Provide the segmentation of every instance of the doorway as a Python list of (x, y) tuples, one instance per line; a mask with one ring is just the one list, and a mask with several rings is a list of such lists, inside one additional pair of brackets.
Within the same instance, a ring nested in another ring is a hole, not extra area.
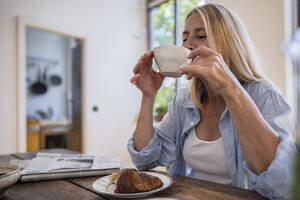
[(37, 151), (41, 149), (56, 148), (63, 148), (81, 151), (81, 104), (81, 75), (82, 41), (75, 38), (30, 27), (26, 27), (26, 101), (27, 147), (26, 151)]
[(29, 21), (25, 19), (19, 19), (19, 45), (18, 43), (19, 50), (18, 77), (19, 81), (18, 88), (18, 135), (17, 139), (19, 152), (30, 151), (36, 151), (41, 149), (56, 148), (64, 148), (82, 152), (83, 135), (82, 134), (84, 126), (83, 121), (83, 97), (82, 93), (83, 89), (83, 60), (84, 39), (62, 31), (59, 28), (51, 26), (45, 26), (45, 23), (40, 23)]

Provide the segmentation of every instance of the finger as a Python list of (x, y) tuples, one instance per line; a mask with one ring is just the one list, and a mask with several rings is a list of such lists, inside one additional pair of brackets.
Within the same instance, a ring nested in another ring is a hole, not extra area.
[(140, 89), (137, 82), (136, 81), (134, 82), (131, 83), (137, 88)]
[(135, 80), (136, 79), (132, 78), (130, 80), (131, 83), (135, 82)]
[(140, 74), (138, 74), (134, 76), (130, 79), (131, 84), (132, 83), (137, 81), (137, 80), (140, 76)]
[(186, 78), (188, 79), (186, 80), (191, 80), (194, 76), (192, 73), (188, 73)]
[(148, 69), (152, 68), (152, 63), (153, 53), (150, 52), (149, 54), (147, 53), (144, 54), (141, 59), (140, 68), (148, 68)]
[(179, 72), (181, 75), (185, 74), (188, 81), (189, 80), (195, 75), (185, 70), (184, 71), (180, 69), (179, 68)]
[(217, 56), (211, 56), (207, 58), (201, 58), (197, 57), (190, 62), (189, 64), (195, 65), (195, 64), (199, 65), (208, 66), (212, 64), (210, 63), (223, 63), (223, 61)]
[(206, 58), (211, 56), (212, 55), (219, 56), (219, 54), (213, 50), (205, 46), (201, 46), (196, 49), (190, 52), (190, 55), (189, 53), (188, 58), (193, 59), (197, 57), (199, 57)]
[(152, 66), (152, 62), (153, 54), (151, 58), (151, 54), (149, 54), (145, 53), (139, 60), (137, 65), (135, 67), (133, 71), (135, 75), (136, 74), (140, 72), (138, 71), (142, 70), (140, 69), (145, 67), (148, 68), (146, 67), (151, 68)]
[(142, 59), (141, 57), (142, 62), (147, 63), (149, 63), (147, 62), (153, 58), (150, 59), (151, 52), (148, 53), (145, 53), (142, 57)]
[(132, 81), (134, 82), (130, 82), (137, 87), (137, 81)]
[(154, 52), (152, 51), (151, 51), (147, 54), (146, 55), (144, 59), (145, 65), (150, 68), (152, 67), (152, 61), (154, 56)]
[(138, 61), (138, 62), (135, 66), (133, 70), (133, 73), (136, 74), (138, 73), (141, 63), (141, 61)]
[(142, 55), (144, 56), (141, 56), (138, 62), (135, 66), (133, 70), (133, 73), (136, 74), (137, 74), (140, 67), (142, 63), (142, 61), (144, 58), (146, 54), (146, 53)]
[(154, 56), (154, 51), (152, 49), (149, 53), (150, 56)]
[(191, 64), (184, 66), (179, 69), (185, 74), (187, 74), (191, 73), (195, 75), (204, 76), (209, 74), (209, 72), (210, 68), (205, 66), (196, 65), (192, 65)]
[(151, 50), (148, 55), (148, 60), (147, 64), (151, 66), (152, 66), (152, 62), (154, 55), (154, 51)]

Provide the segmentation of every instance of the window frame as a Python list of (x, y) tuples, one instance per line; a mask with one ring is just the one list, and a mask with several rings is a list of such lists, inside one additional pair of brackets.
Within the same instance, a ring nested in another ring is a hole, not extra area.
[[(153, 34), (152, 29), (153, 31), (152, 22), (152, 13), (153, 9), (159, 7), (161, 4), (169, 2), (171, 0), (147, 0), (147, 7), (146, 5), (147, 11), (147, 48), (149, 52), (152, 48), (151, 44), (153, 43)], [(174, 31), (173, 38), (173, 44), (175, 45), (179, 45), (180, 41), (180, 36), (179, 11), (179, 0), (174, 0), (174, 28), (173, 33)], [(178, 88), (178, 80), (176, 77), (175, 82), (175, 87), (174, 89), (176, 95)]]

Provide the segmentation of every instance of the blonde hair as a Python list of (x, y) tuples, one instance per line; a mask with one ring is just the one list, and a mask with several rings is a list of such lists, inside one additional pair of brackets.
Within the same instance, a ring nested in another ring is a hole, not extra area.
[[(191, 15), (200, 14), (204, 24), (209, 45), (210, 48), (221, 54), (225, 62), (231, 71), (240, 82), (240, 83), (244, 83), (256, 81), (263, 79), (263, 78), (256, 70), (259, 66), (259, 62), (252, 43), (246, 29), (239, 18), (231, 11), (220, 5), (211, 4), (207, 4), (202, 6), (196, 7), (189, 12), (186, 18), (187, 20)], [(199, 78), (193, 78), (191, 86), (191, 97), (196, 106), (202, 110), (204, 107), (200, 99), (200, 88), (204, 86)]]

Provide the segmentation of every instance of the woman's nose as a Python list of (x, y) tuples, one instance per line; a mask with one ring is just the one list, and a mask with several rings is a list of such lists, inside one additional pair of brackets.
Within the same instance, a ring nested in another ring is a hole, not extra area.
[(188, 49), (192, 51), (193, 50), (195, 49), (195, 45), (194, 47), (192, 40), (191, 42), (191, 39), (187, 39), (187, 41), (182, 44), (184, 45), (181, 45)]

